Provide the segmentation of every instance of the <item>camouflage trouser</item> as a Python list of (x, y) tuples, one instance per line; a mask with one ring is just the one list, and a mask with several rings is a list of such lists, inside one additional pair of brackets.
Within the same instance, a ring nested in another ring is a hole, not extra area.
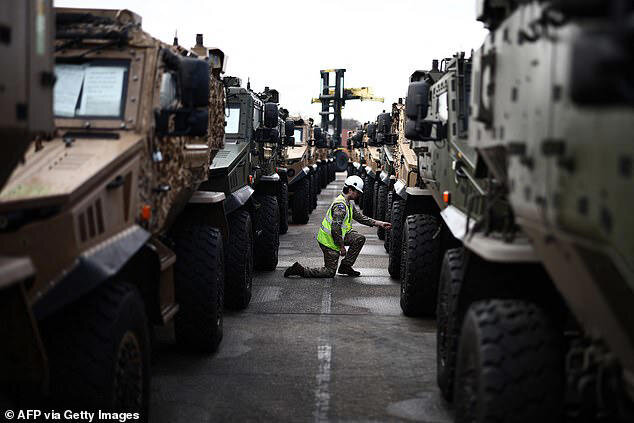
[[(337, 270), (337, 266), (340, 254), (339, 252), (324, 246), (322, 244), (318, 243), (324, 255), (324, 267), (320, 268), (312, 268), (304, 267), (304, 277), (311, 278), (331, 278), (335, 276)], [(345, 235), (344, 244), (349, 247), (345, 256), (341, 263), (343, 265), (352, 267), (362, 248), (365, 242), (365, 236), (364, 236), (352, 230)]]

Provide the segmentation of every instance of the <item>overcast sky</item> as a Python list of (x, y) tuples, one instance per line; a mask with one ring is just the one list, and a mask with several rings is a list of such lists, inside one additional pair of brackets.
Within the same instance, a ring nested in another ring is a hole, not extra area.
[(170, 44), (177, 29), (180, 44), (187, 47), (194, 46), (196, 33), (203, 33), (205, 45), (222, 49), (229, 58), (226, 75), (242, 77), (244, 85), (249, 77), (252, 89), (262, 91), (265, 85), (280, 91), (280, 104), (294, 114), (301, 114), (319, 120), (320, 105), (310, 103), (311, 98), (318, 96), (320, 87), (319, 69), (346, 68), (345, 86), (349, 88), (368, 86), (373, 88), (376, 95), (385, 98), (385, 103), (349, 101), (342, 116), (363, 121), (374, 120), (383, 109), (391, 110), (391, 103), (406, 95), (409, 75), (416, 69), (429, 69), (432, 59), (447, 57), (458, 51), (468, 52), (481, 46), (486, 34), (482, 24), (475, 20), (475, 0), (177, 0), (53, 0), (56, 7), (127, 8), (142, 16), (144, 30)]

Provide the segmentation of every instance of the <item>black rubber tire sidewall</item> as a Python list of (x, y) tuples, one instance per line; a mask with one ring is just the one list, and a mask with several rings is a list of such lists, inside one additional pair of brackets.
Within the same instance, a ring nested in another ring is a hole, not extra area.
[(392, 221), (391, 240), (389, 252), (389, 256), (388, 271), (392, 278), (398, 279), (400, 274), (402, 245), (402, 230), (405, 218), (405, 202), (398, 195), (392, 206)]
[(438, 283), (441, 263), (440, 254), (441, 247), (440, 240), (440, 224), (436, 218), (430, 215), (416, 214), (407, 217), (403, 229), (402, 238), (401, 268), (399, 273), (401, 286), (401, 308), (406, 316), (433, 316), (436, 310), (436, 303), (438, 292)]
[[(376, 211), (376, 215), (375, 220), (386, 221), (386, 216), (387, 194), (387, 186), (381, 184), (378, 190), (377, 199)], [(385, 228), (379, 227), (377, 230), (377, 235), (380, 240), (385, 240), (386, 232)]]
[(298, 186), (292, 197), (292, 218), (294, 224), (306, 224), (309, 220), (309, 205), (307, 200), (308, 198), (308, 188), (309, 182), (306, 176), (303, 179), (297, 182)]
[(289, 210), (288, 191), (288, 185), (285, 181), (280, 184), (280, 192), (278, 197), (278, 201), (280, 212), (280, 216), (279, 233), (283, 234), (287, 233), (288, 229), (288, 214)]
[(187, 349), (207, 353), (216, 351), (223, 337), (224, 275), (224, 247), (221, 232), (203, 223), (196, 223), (194, 219), (190, 220), (185, 216), (172, 233), (177, 256), (174, 272), (176, 301), (179, 305), (179, 310), (175, 317), (174, 323), (176, 339), (179, 344)]
[(252, 294), (252, 288), (254, 264), (253, 249), (254, 249), (252, 221), (250, 213), (246, 210), (240, 209), (231, 214), (228, 219), (229, 231), (226, 248), (225, 267), (225, 290), (224, 294), (225, 304), (227, 308), (237, 310), (245, 309), (249, 304)]
[(456, 423), (507, 421), (522, 423), (563, 421), (562, 409), (564, 401), (564, 352), (562, 335), (541, 309), (532, 303), (519, 300), (492, 300), (474, 302), (466, 312), (460, 335), (457, 360), (454, 401), (456, 410), (455, 419)]
[(448, 401), (453, 401), (453, 386), (455, 375), (456, 357), (460, 332), (464, 310), (460, 310), (458, 301), (460, 293), (464, 271), (465, 257), (463, 248), (454, 248), (446, 251), (443, 258), (439, 280), (438, 295), (436, 311), (437, 330), (436, 335), (436, 360), (437, 382), (442, 395)]
[[(136, 287), (116, 281), (107, 281), (80, 300), (41, 322), (41, 333), (47, 353), (50, 375), (51, 401), (57, 406), (80, 407), (87, 410), (122, 411), (141, 412), (141, 421), (147, 421), (149, 406), (151, 348), (148, 322), (143, 301)], [(115, 362), (119, 346), (128, 331), (132, 332), (140, 348), (142, 364), (142, 393), (140, 410), (130, 409), (123, 410), (121, 404), (117, 404), (114, 393), (115, 373)]]
[(259, 270), (266, 270), (268, 271), (275, 270), (278, 262), (279, 238), (279, 208), (276, 196), (268, 195), (257, 195), (256, 200), (260, 205), (257, 215), (256, 230), (261, 234), (256, 237), (254, 249), (255, 255), (255, 268)]
[[(387, 194), (386, 207), (386, 212), (385, 221), (391, 223), (392, 208), (393, 192), (391, 189)], [(384, 247), (385, 251), (389, 253), (390, 243), (392, 230), (386, 232), (384, 243)]]

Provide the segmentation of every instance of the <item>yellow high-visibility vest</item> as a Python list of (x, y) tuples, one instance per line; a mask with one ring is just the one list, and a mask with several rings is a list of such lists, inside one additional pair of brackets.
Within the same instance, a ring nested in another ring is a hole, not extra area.
[(340, 247), (335, 243), (331, 233), (332, 215), (332, 207), (338, 203), (343, 203), (346, 207), (346, 215), (342, 224), (342, 238), (345, 238), (346, 233), (351, 230), (352, 214), (353, 216), (352, 205), (347, 205), (345, 198), (341, 193), (333, 202), (330, 207), (329, 207), (325, 217), (322, 222), (317, 235), (318, 242), (323, 245), (336, 251), (340, 251)]

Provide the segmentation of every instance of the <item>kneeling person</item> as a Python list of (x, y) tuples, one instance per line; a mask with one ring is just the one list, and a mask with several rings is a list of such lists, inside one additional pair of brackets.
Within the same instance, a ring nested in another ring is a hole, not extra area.
[[(329, 208), (317, 234), (317, 240), (324, 255), (324, 268), (307, 268), (296, 262), (286, 270), (284, 276), (287, 277), (295, 275), (310, 278), (333, 278), (337, 272), (337, 267), (339, 256), (344, 257), (338, 269), (338, 273), (353, 276), (359, 276), (361, 272), (355, 271), (352, 267), (365, 242), (365, 237), (352, 229), (352, 219), (367, 226), (380, 226), (387, 230), (391, 229), (391, 223), (375, 220), (364, 215), (350, 201), (358, 201), (363, 191), (363, 180), (357, 176), (350, 176), (344, 181), (343, 193), (337, 197)], [(351, 247), (347, 251), (346, 246)]]

